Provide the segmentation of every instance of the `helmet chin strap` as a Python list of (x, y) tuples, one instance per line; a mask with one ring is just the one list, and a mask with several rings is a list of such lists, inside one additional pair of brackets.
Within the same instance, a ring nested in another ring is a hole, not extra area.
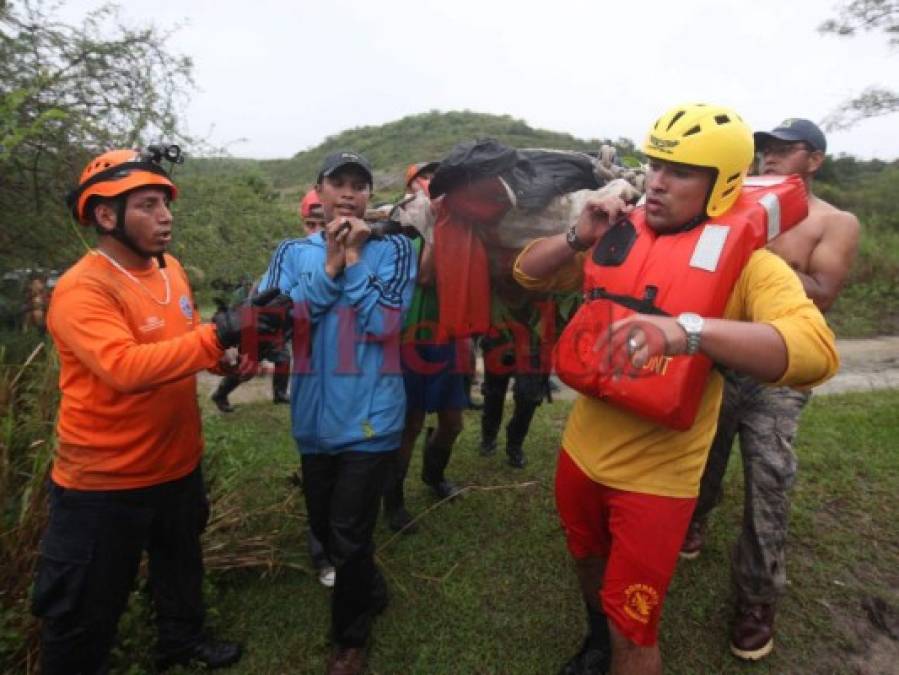
[(127, 196), (122, 196), (117, 199), (116, 214), (116, 224), (113, 230), (109, 234), (123, 244), (137, 255), (145, 259), (148, 259), (155, 256), (160, 269), (166, 267), (165, 261), (163, 253), (156, 254), (150, 253), (141, 248), (124, 229)]

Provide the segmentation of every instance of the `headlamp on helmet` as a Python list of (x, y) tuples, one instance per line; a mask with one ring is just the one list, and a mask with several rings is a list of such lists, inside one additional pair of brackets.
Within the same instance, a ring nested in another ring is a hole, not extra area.
[(66, 201), (75, 219), (83, 225), (91, 225), (91, 219), (88, 210), (89, 203), (92, 198), (114, 199), (139, 188), (157, 186), (167, 191), (171, 200), (177, 199), (178, 190), (161, 163), (164, 159), (173, 165), (183, 163), (184, 157), (178, 145), (150, 145), (144, 150), (115, 150), (104, 153), (90, 161), (81, 174), (78, 186), (67, 195)]

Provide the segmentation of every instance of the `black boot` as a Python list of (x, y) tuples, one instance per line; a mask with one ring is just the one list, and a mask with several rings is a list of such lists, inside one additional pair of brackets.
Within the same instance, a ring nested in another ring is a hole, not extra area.
[(507, 445), (506, 450), (508, 465), (514, 468), (523, 469), (527, 464), (527, 460), (521, 447), (513, 447)]
[(416, 531), (417, 527), (413, 522), (413, 518), (405, 507), (404, 498), (404, 484), (409, 464), (409, 457), (405, 458), (401, 457), (399, 451), (396, 452), (394, 464), (386, 485), (383, 496), (385, 519), (390, 529), (395, 532), (401, 531), (405, 534), (410, 534)]
[(526, 437), (534, 414), (539, 403), (535, 403), (527, 400), (516, 399), (513, 415), (506, 428), (506, 451), (509, 465), (515, 468), (522, 468), (526, 465), (527, 461), (523, 451), (523, 443)]
[(586, 605), (589, 632), (584, 641), (579, 652), (566, 663), (559, 672), (559, 675), (606, 675), (609, 671), (611, 663), (611, 641), (606, 614)]
[(482, 389), (484, 400), (481, 418), (481, 432), (480, 455), (489, 456), (495, 452), (497, 447), (496, 440), (501, 425), (508, 378), (497, 377), (492, 375), (485, 375), (485, 381)]
[(157, 670), (164, 671), (176, 665), (184, 665), (199, 666), (205, 669), (215, 669), (229, 666), (239, 661), (242, 655), (242, 645), (233, 642), (221, 641), (204, 638), (203, 640), (190, 648), (181, 652), (157, 658), (156, 664)]
[(279, 373), (276, 369), (272, 376), (272, 383), (273, 403), (278, 404), (285, 404), (290, 403), (289, 391), (289, 372), (283, 372)]
[(461, 489), (445, 477), (444, 472), (448, 464), (452, 449), (452, 445), (446, 446), (438, 445), (433, 442), (434, 436), (434, 429), (430, 427), (426, 430), (424, 442), (423, 462), (421, 478), (424, 483), (428, 485), (439, 499), (446, 499), (458, 496)]
[(211, 398), (219, 410), (224, 413), (229, 413), (234, 412), (234, 408), (230, 404), (228, 400), (229, 394), (239, 385), (241, 381), (238, 375), (229, 374), (225, 376), (220, 380), (219, 384)]

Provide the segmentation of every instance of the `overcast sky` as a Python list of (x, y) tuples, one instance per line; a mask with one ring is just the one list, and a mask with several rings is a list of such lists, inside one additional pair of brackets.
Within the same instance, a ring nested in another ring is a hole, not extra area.
[[(531, 3), (479, 0), (284, 1), (266, 0), (135, 0), (123, 2), (123, 16), (130, 25), (152, 22), (161, 27), (184, 24), (169, 43), (172, 50), (193, 57), (198, 88), (185, 110), (188, 129), (228, 148), (233, 155), (261, 158), (287, 157), (347, 128), (384, 123), (427, 110), (468, 110), (511, 115), (534, 126), (589, 138), (626, 136), (640, 143), (653, 120), (668, 107), (688, 100), (731, 105), (756, 129), (770, 129), (785, 117), (806, 117), (819, 121), (842, 101), (873, 83), (899, 89), (899, 50), (890, 50), (880, 33), (845, 39), (820, 35), (815, 27), (834, 14), (832, 0), (665, 0), (559, 0)], [(850, 131), (829, 133), (829, 151), (886, 159), (899, 158), (899, 114), (860, 123)], [(61, 13), (69, 22), (101, 4), (100, 0), (70, 0)]]

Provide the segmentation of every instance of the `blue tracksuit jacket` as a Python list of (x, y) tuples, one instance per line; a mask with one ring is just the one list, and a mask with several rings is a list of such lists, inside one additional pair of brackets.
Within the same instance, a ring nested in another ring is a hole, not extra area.
[(284, 241), (277, 248), (259, 288), (260, 292), (276, 286), (294, 300), (293, 376), (291, 392), (292, 430), (301, 453), (335, 453), (349, 450), (380, 452), (398, 449), (404, 424), (406, 401), (400, 365), (400, 337), (403, 315), (410, 305), (417, 273), (417, 260), (411, 240), (401, 235), (391, 235), (365, 243), (359, 261), (332, 280), (325, 272), (326, 244), (320, 233), (305, 238)]

